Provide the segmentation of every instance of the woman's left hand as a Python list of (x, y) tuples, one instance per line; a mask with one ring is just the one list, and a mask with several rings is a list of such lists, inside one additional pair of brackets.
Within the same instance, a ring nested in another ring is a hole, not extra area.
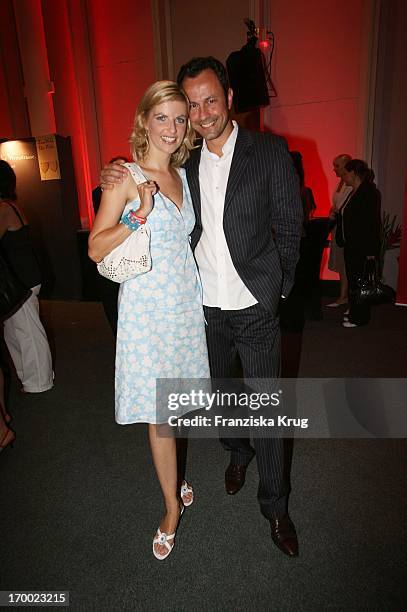
[(366, 256), (367, 258), (367, 260), (374, 260), (375, 258), (375, 256), (373, 255), (369, 255), (371, 256)]
[(137, 186), (140, 198), (140, 207), (136, 210), (137, 214), (145, 218), (150, 214), (153, 208), (154, 204), (153, 196), (157, 193), (158, 189), (157, 184), (153, 181), (149, 180), (143, 183), (142, 183)]

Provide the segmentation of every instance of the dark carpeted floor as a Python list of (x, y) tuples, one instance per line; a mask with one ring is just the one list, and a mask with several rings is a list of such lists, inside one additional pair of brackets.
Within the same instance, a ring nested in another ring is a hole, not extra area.
[[(235, 498), (224, 494), (223, 475), (228, 458), (217, 440), (191, 440), (188, 477), (195, 484), (196, 502), (183, 516), (173, 554), (163, 563), (154, 559), (150, 544), (162, 512), (162, 503), (147, 443), (146, 425), (119, 427), (113, 420), (113, 390), (114, 344), (99, 303), (44, 302), (43, 311), (55, 348), (56, 387), (51, 391), (40, 395), (21, 394), (14, 384), (9, 402), (17, 437), (14, 449), (6, 449), (0, 456), (1, 488), (1, 567), (0, 590), (69, 590), (71, 610), (229, 611), (404, 610), (407, 595), (406, 440), (296, 440), (289, 511), (296, 524), (300, 542), (300, 557), (289, 560), (271, 543), (267, 522), (260, 516), (256, 499), (257, 475), (254, 463), (249, 467), (246, 485)], [(309, 377), (405, 377), (407, 369), (407, 309), (385, 306), (376, 308), (371, 326), (346, 330), (339, 325), (341, 312), (324, 310), (324, 320), (307, 323), (304, 335), (285, 334), (283, 346), (285, 375)]]

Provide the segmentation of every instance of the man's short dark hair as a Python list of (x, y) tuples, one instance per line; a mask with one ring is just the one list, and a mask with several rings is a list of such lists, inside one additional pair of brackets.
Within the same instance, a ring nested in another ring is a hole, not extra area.
[(206, 57), (195, 57), (181, 67), (177, 77), (177, 82), (180, 87), (182, 87), (182, 83), (185, 78), (192, 78), (196, 77), (205, 70), (209, 69), (213, 71), (217, 77), (224, 91), (226, 100), (228, 95), (228, 91), (230, 86), (226, 68), (221, 62), (212, 56)]

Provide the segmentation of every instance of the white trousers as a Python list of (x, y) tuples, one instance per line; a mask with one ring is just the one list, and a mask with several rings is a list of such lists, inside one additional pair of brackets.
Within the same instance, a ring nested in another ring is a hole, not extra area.
[(16, 313), (4, 322), (4, 337), (18, 376), (23, 386), (24, 391), (34, 393), (46, 391), (53, 387), (53, 374), (51, 354), (46, 334), (39, 317), (39, 307), (38, 296), (41, 284), (32, 288), (32, 294)]

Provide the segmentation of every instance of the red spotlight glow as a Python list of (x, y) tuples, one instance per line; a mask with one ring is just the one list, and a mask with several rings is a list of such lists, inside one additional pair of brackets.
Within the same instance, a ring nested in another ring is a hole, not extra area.
[(259, 47), (263, 50), (267, 50), (269, 47), (269, 43), (266, 39), (266, 41), (260, 41), (259, 43)]

